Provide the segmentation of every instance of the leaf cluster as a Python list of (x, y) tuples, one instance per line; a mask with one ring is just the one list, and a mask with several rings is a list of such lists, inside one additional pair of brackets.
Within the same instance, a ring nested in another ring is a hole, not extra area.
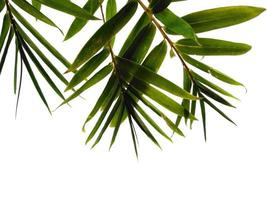
[[(237, 6), (223, 7), (199, 11), (182, 16), (177, 15), (168, 7), (174, 3), (178, 3), (182, 0), (151, 0), (146, 2), (142, 0), (129, 0), (117, 10), (117, 0), (88, 0), (82, 8), (68, 0), (33, 0), (29, 2), (25, 0), (0, 0), (0, 9), (4, 14), (0, 39), (0, 73), (1, 73), (12, 41), (16, 47), (14, 73), (14, 91), (19, 100), (24, 67), (28, 73), (41, 99), (47, 108), (51, 112), (45, 97), (32, 68), (36, 68), (52, 89), (63, 101), (61, 105), (67, 104), (78, 97), (92, 86), (108, 77), (108, 81), (101, 94), (85, 121), (83, 129), (90, 120), (100, 113), (95, 125), (89, 134), (86, 143), (95, 138), (92, 147), (98, 144), (109, 126), (114, 128), (110, 146), (114, 144), (122, 123), (128, 119), (135, 151), (138, 156), (138, 135), (136, 131), (137, 126), (156, 146), (161, 147), (153, 132), (157, 132), (163, 137), (172, 142), (171, 136), (158, 125), (150, 113), (156, 114), (170, 129), (169, 131), (185, 136), (179, 125), (182, 119), (191, 126), (196, 119), (196, 111), (199, 105), (204, 131), (204, 136), (206, 140), (206, 106), (210, 107), (230, 122), (234, 123), (218, 105), (233, 107), (230, 99), (239, 99), (212, 80), (217, 79), (222, 83), (234, 86), (242, 86), (244, 85), (235, 79), (198, 59), (194, 56), (235, 56), (247, 53), (251, 48), (248, 44), (234, 42), (216, 38), (202, 38), (198, 34), (239, 24), (255, 18), (263, 12), (263, 8), (248, 6)], [(45, 38), (24, 16), (20, 14), (22, 10), (38, 20), (56, 28), (63, 33), (59, 27), (41, 11), (42, 6), (47, 6), (54, 9), (75, 16), (65, 36), (65, 40), (69, 40), (82, 30), (89, 21), (96, 20), (103, 20), (103, 25), (87, 40), (72, 64), (50, 43)], [(175, 57), (178, 63), (183, 69), (183, 85), (179, 86), (157, 73), (168, 56)], [(127, 37), (119, 52), (114, 52), (113, 48), (116, 36), (131, 20), (138, 9), (142, 9), (143, 13)], [(51, 60), (50, 56), (54, 57), (68, 69), (65, 73), (73, 72), (72, 80), (68, 81)], [(65, 87), (65, 91), (72, 90), (72, 94), (67, 98), (48, 74), (52, 72), (55, 78), (60, 80)], [(163, 112), (164, 108), (178, 116), (175, 123)], [(157, 31), (161, 34), (162, 40), (156, 46), (152, 46)], [(46, 48), (51, 55), (46, 55), (39, 46)], [(205, 77), (205, 73), (212, 76), (212, 79)]]

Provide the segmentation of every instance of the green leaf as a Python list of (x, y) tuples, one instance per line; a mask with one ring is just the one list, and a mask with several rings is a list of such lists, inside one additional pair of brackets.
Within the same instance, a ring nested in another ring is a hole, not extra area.
[(105, 78), (111, 72), (113, 68), (111, 64), (109, 64), (103, 68), (99, 71), (85, 83), (69, 97), (62, 103), (62, 105), (67, 103), (69, 102), (80, 95), (82, 93)]
[(10, 27), (10, 21), (8, 13), (7, 12), (4, 16), (2, 24), (2, 26), (0, 38), (0, 51), (1, 53), (2, 49), (4, 43)]
[[(145, 67), (129, 60), (123, 58), (117, 57), (117, 65), (119, 69), (122, 73), (125, 79), (129, 81), (132, 78), (137, 79), (141, 81), (146, 82), (146, 84), (151, 84), (160, 88), (166, 91), (179, 97), (193, 100), (197, 100), (198, 99), (175, 84), (161, 76), (152, 71)], [(136, 84), (132, 80), (129, 84)]]
[(59, 79), (60, 80), (66, 85), (68, 85), (68, 81), (66, 79), (62, 74), (54, 65), (44, 54), (30, 38), (22, 29), (17, 23), (17, 26), (16, 26), (19, 32), (19, 33), (25, 41), (34, 51), (42, 60), (48, 67)]
[(41, 3), (40, 3), (36, 0), (32, 0), (32, 4), (36, 9), (41, 10)]
[(75, 4), (68, 0), (35, 0), (42, 4), (52, 8), (63, 12), (80, 18), (83, 19), (96, 20), (99, 19), (95, 17), (91, 14), (85, 10), (81, 8)]
[(201, 94), (200, 93), (200, 97), (202, 97), (205, 102), (206, 103), (217, 112), (226, 119), (235, 125), (237, 125), (225, 114), (223, 113), (225, 112), (223, 112), (213, 104), (206, 98)]
[(22, 23), (24, 27), (28, 29), (28, 30), (42, 45), (46, 47), (46, 49), (50, 51), (62, 64), (68, 68), (71, 65), (67, 59), (62, 56), (60, 52), (51, 44), (46, 40), (44, 36), (37, 31), (25, 18), (21, 15), (19, 13), (15, 8), (11, 6), (10, 9), (11, 7), (12, 14)]
[(5, 62), (8, 51), (12, 40), (14, 35), (14, 32), (12, 28), (10, 28), (9, 33), (5, 46), (4, 50), (2, 54), (2, 56), (0, 62), (0, 76)]
[(69, 90), (73, 88), (77, 85), (83, 81), (89, 76), (100, 66), (100, 64), (104, 62), (110, 53), (109, 53), (108, 49), (103, 49), (100, 53), (91, 58), (81, 69), (77, 71), (71, 80), (65, 91)]
[(159, 13), (155, 14), (156, 18), (162, 22), (168, 29), (177, 34), (182, 35), (186, 38), (192, 39), (193, 40), (197, 42), (198, 40), (196, 35), (194, 31), (190, 25), (185, 21), (181, 18), (177, 16), (171, 11), (169, 9), (165, 9), (165, 10)]
[(209, 87), (222, 94), (229, 97), (233, 98), (237, 100), (240, 100), (233, 95), (217, 85), (204, 78), (196, 73), (192, 71), (191, 72), (196, 80), (200, 81), (203, 84)]
[(21, 57), (29, 74), (32, 81), (41, 99), (51, 115), (51, 111), (49, 106), (44, 95), (43, 94), (43, 93), (40, 87), (30, 66), (30, 64), (24, 52), (24, 51), (20, 45), (19, 49)]
[(0, 0), (0, 12), (4, 9), (5, 5), (5, 0)]
[(197, 82), (197, 85), (200, 91), (216, 101), (227, 106), (229, 106), (235, 108), (235, 107), (226, 100), (216, 93), (209, 89), (203, 85), (201, 83)]
[(41, 12), (29, 3), (27, 1), (23, 0), (12, 0), (14, 3), (26, 12), (34, 17), (39, 20), (42, 21), (47, 24), (53, 26), (57, 28), (62, 32), (58, 26), (51, 20)]
[(149, 6), (152, 10), (153, 13), (158, 13), (162, 11), (168, 7), (172, 2), (172, 0), (152, 0)]
[(158, 71), (164, 60), (166, 56), (167, 52), (167, 44), (165, 40), (160, 43), (160, 44), (153, 48), (149, 54), (147, 56), (142, 64), (142, 66), (143, 66), (148, 69), (154, 72), (158, 72)]
[(95, 105), (88, 116), (86, 120), (86, 122), (89, 122), (97, 113), (100, 109), (101, 107), (105, 107), (104, 105), (108, 102), (111, 97), (112, 96), (118, 94), (118, 83), (117, 78), (116, 80), (113, 74), (112, 74), (107, 83), (103, 91), (97, 101)]
[[(76, 17), (73, 21), (64, 39), (65, 41), (69, 39), (75, 35), (87, 24), (88, 20), (89, 19), (83, 19)], [(98, 8), (99, 8), (100, 4), (102, 4), (103, 0), (88, 0), (86, 4), (84, 5), (83, 9), (87, 11), (92, 15), (95, 13)]]
[(118, 112), (119, 114), (116, 122), (114, 127), (115, 127), (111, 141), (109, 149), (111, 149), (111, 148), (115, 142), (119, 129), (121, 125), (123, 114), (125, 110), (125, 107), (122, 101), (119, 108), (118, 107)]
[[(192, 115), (195, 115), (196, 111), (196, 101), (191, 101), (191, 111), (190, 111)], [(197, 96), (197, 89), (195, 85), (193, 85), (193, 90), (192, 94), (195, 96)], [(194, 121), (192, 120), (190, 120), (190, 127), (192, 130), (192, 126)]]
[(183, 19), (189, 23), (197, 33), (204, 32), (227, 27), (239, 24), (245, 22), (254, 18), (261, 14), (266, 9), (262, 8), (249, 6), (231, 6), (229, 7), (223, 7), (205, 10), (189, 14), (183, 17)]
[(241, 55), (247, 53), (251, 48), (252, 47), (248, 45), (243, 43), (238, 43), (227, 41), (215, 39), (205, 38), (198, 38), (198, 40), (199, 44), (198, 45), (195, 41), (188, 39), (184, 39), (180, 40), (176, 43), (176, 47), (183, 53), (194, 55), (212, 56), (217, 55), (230, 55), (232, 56), (237, 55)]
[(111, 19), (98, 29), (98, 30), (89, 40), (85, 45), (80, 52), (72, 65), (69, 69), (68, 72), (72, 71), (76, 69), (89, 59), (111, 40), (127, 23), (131, 18), (135, 12), (137, 8), (138, 3), (134, 1), (130, 1)]
[(204, 100), (200, 100), (200, 105), (202, 118), (203, 126), (204, 136), (205, 142), (207, 140), (207, 136), (206, 125), (206, 112), (205, 107)]
[(137, 102), (132, 99), (133, 98), (128, 95), (127, 99), (130, 100), (131, 103), (134, 107), (144, 118), (152, 127), (160, 133), (163, 137), (171, 142), (172, 142), (172, 140), (159, 126), (149, 115), (150, 114), (148, 114), (139, 106)]
[(132, 93), (129, 93), (135, 95), (131, 98), (136, 99), (137, 97), (137, 99), (142, 101), (142, 103), (152, 110), (152, 111), (165, 121), (168, 126), (175, 132), (179, 134), (180, 136), (184, 136), (184, 134), (182, 132), (169, 118), (155, 106), (151, 103), (144, 97), (143, 98), (142, 93), (133, 88), (130, 87), (128, 90)]
[(14, 87), (13, 90), (14, 88), (14, 94), (16, 94), (17, 90), (17, 84), (18, 68), (18, 57), (19, 51), (18, 47), (17, 40), (16, 41), (15, 47), (16, 45), (15, 55), (14, 70), (14, 76), (13, 81), (14, 79), (13, 83)]
[(127, 113), (128, 117), (131, 130), (131, 134), (134, 146), (136, 156), (138, 159), (138, 153), (137, 144), (138, 140), (134, 125), (132, 119), (132, 117), (129, 112), (127, 108), (126, 111), (127, 109)]
[(151, 141), (157, 146), (161, 149), (161, 147), (153, 135), (147, 127), (140, 117), (136, 112), (132, 106), (133, 105), (127, 104), (126, 108), (127, 108), (128, 111), (137, 124), (140, 128)]
[(143, 28), (150, 23), (150, 20), (146, 13), (143, 13), (142, 15), (132, 30), (124, 43), (122, 48), (121, 49), (119, 53), (119, 56), (122, 57), (130, 46), (134, 40)]
[(233, 85), (239, 86), (243, 86), (243, 84), (237, 81), (225, 74), (216, 69), (209, 66), (201, 62), (196, 60), (189, 56), (184, 54), (182, 54), (183, 59), (188, 63), (197, 68), (205, 72), (210, 74), (214, 77), (226, 83)]
[(117, 11), (117, 7), (116, 0), (109, 0), (107, 1), (106, 12), (106, 20), (110, 20), (112, 17), (116, 15)]
[[(172, 99), (155, 88), (142, 81), (137, 79), (132, 79), (134, 80), (133, 82), (134, 84), (128, 86), (128, 87), (132, 87), (139, 91), (143, 93), (150, 98), (170, 111), (176, 114), (181, 116), (185, 116), (186, 111), (187, 112), (181, 105), (177, 103)], [(195, 117), (191, 115), (188, 117), (191, 119), (195, 119)]]
[(123, 58), (125, 58), (136, 62), (137, 63), (141, 63), (145, 57), (152, 43), (155, 36), (156, 30), (155, 26), (151, 23), (150, 23), (144, 27), (138, 34), (132, 42), (131, 44), (125, 53), (124, 52)]
[(118, 98), (109, 115), (103, 127), (96, 140), (92, 147), (93, 148), (99, 143), (104, 134), (104, 133), (108, 127), (110, 123), (116, 112), (118, 112), (118, 109), (121, 103), (121, 98)]
[(23, 47), (26, 51), (29, 56), (34, 64), (35, 64), (36, 67), (43, 77), (55, 92), (61, 99), (65, 100), (64, 96), (63, 95), (54, 82), (47, 73), (42, 66), (31, 50), (26, 43), (22, 40), (21, 41)]
[[(116, 92), (111, 95), (110, 96), (103, 110), (94, 127), (87, 138), (86, 143), (87, 144), (95, 135), (97, 131), (101, 125), (110, 108), (112, 104), (115, 100), (116, 98), (116, 94), (117, 94)], [(88, 121), (88, 117), (83, 127), (83, 130), (85, 126)]]

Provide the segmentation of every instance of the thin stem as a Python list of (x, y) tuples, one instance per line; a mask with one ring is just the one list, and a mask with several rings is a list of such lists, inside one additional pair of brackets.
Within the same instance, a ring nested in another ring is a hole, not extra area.
[(187, 65), (183, 59), (179, 51), (175, 45), (164, 30), (160, 24), (157, 20), (153, 15), (152, 11), (141, 1), (143, 0), (137, 0), (140, 5), (144, 10), (152, 22), (160, 32), (163, 37), (168, 43), (170, 46), (174, 51), (180, 60), (184, 68), (188, 73), (192, 82), (194, 83), (195, 82), (193, 76), (191, 72), (191, 70)]

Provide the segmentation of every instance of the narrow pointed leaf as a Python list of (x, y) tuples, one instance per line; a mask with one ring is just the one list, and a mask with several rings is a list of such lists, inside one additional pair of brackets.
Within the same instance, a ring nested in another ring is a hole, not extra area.
[(165, 9), (165, 10), (159, 13), (155, 14), (156, 18), (162, 22), (168, 29), (176, 33), (177, 34), (182, 35), (186, 38), (192, 39), (193, 40), (197, 42), (198, 40), (196, 35), (192, 27), (185, 21), (181, 18), (176, 15), (171, 11), (169, 9)]
[(71, 80), (67, 88), (66, 87), (66, 91), (71, 89), (75, 87), (77, 85), (83, 81), (89, 76), (99, 67), (101, 63), (105, 61), (105, 60), (108, 56), (110, 54), (108, 50), (109, 49), (103, 49), (100, 53), (91, 58), (81, 69), (77, 71)]
[(0, 51), (1, 53), (2, 49), (4, 43), (10, 27), (10, 21), (8, 13), (7, 12), (3, 18), (1, 33), (0, 38)]
[(243, 86), (243, 84), (237, 81), (225, 74), (216, 69), (209, 66), (201, 62), (196, 60), (189, 56), (184, 54), (182, 54), (182, 56), (185, 60), (186, 62), (199, 69), (205, 72), (210, 74), (214, 77), (226, 83), (233, 85), (239, 86)]
[(227, 7), (223, 7), (205, 10), (192, 13), (187, 15), (182, 18), (189, 23), (197, 33), (209, 31), (216, 29), (223, 28), (239, 24), (245, 22), (254, 18), (261, 14), (265, 9), (263, 8), (248, 6), (231, 6)]
[(203, 128), (204, 133), (204, 137), (205, 141), (207, 140), (207, 136), (206, 125), (206, 112), (205, 107), (204, 100), (200, 100), (200, 105), (202, 118)]
[(134, 1), (130, 1), (111, 19), (98, 29), (98, 30), (89, 40), (82, 49), (76, 58), (74, 62), (68, 71), (72, 71), (76, 69), (88, 60), (104, 46), (118, 33), (131, 18), (135, 12), (137, 8), (138, 3)]
[(65, 104), (69, 102), (80, 95), (81, 94), (88, 89), (99, 82), (100, 81), (104, 79), (112, 70), (113, 69), (111, 64), (106, 65), (104, 68), (99, 71), (85, 83), (69, 97), (61, 104)]
[(248, 45), (243, 43), (238, 43), (227, 41), (215, 39), (205, 38), (199, 38), (198, 40), (199, 44), (192, 40), (188, 39), (183, 39), (179, 40), (176, 44), (177, 48), (182, 52), (187, 54), (196, 55), (210, 56), (221, 55), (221, 56), (226, 55), (230, 55), (232, 56), (237, 55), (241, 55), (247, 53), (251, 48), (252, 47)]
[(52, 8), (63, 12), (80, 18), (83, 19), (97, 20), (98, 18), (95, 17), (91, 14), (85, 10), (81, 8), (75, 4), (68, 0), (35, 0), (42, 4)]
[[(82, 19), (78, 17), (76, 17), (72, 23), (64, 39), (64, 40), (68, 40), (69, 39), (75, 35), (87, 24), (88, 20), (86, 19)], [(92, 15), (94, 14), (99, 7), (103, 0), (88, 0), (86, 4), (84, 5), (83, 9), (85, 10)]]

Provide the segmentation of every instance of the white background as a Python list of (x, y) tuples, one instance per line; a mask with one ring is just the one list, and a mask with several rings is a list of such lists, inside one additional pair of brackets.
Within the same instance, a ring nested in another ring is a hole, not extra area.
[[(244, 83), (247, 88), (248, 92), (239, 87), (224, 86), (241, 98), (241, 102), (233, 101), (238, 109), (225, 109), (238, 125), (238, 127), (233, 126), (211, 110), (207, 111), (208, 142), (204, 143), (201, 122), (194, 123), (194, 130), (184, 127), (187, 138), (174, 137), (174, 145), (158, 137), (163, 147), (162, 151), (157, 149), (140, 131), (140, 159), (136, 160), (132, 146), (129, 127), (127, 123), (123, 125), (114, 148), (109, 153), (108, 144), (112, 132), (108, 131), (100, 145), (93, 150), (83, 144), (93, 123), (87, 126), (88, 133), (81, 133), (81, 125), (92, 107), (105, 83), (101, 83), (84, 94), (86, 100), (78, 99), (72, 103), (72, 108), (65, 106), (55, 112), (52, 117), (47, 112), (30, 81), (27, 73), (24, 74), (23, 86), (18, 116), (17, 120), (13, 119), (16, 99), (12, 92), (13, 54), (11, 50), (0, 80), (0, 200), (13, 200), (22, 199), (33, 200), (62, 199), (67, 200), (75, 199), (79, 200), (92, 199), (96, 200), (111, 199), (124, 199), (133, 200), (140, 199), (193, 200), (198, 199), (203, 200), (248, 199), (267, 200), (267, 169), (266, 154), (267, 150), (266, 111), (267, 62), (266, 57), (267, 14), (265, 13), (258, 18), (245, 24), (234, 27), (208, 33), (201, 36), (218, 38), (249, 43), (254, 47), (246, 56), (236, 57), (205, 58), (205, 62), (220, 69)], [(70, 41), (63, 43), (63, 38), (58, 31), (32, 19), (33, 24), (70, 60), (74, 59), (81, 47), (101, 23), (89, 23), (83, 31)], [(182, 15), (193, 11), (220, 6), (233, 5), (251, 5), (267, 7), (266, 0), (250, 0), (216, 1), (210, 0), (196, 1), (189, 1), (175, 4), (172, 8), (177, 14)], [(167, 59), (160, 73), (177, 83), (181, 83), (181, 67), (177, 59)], [(45, 9), (44, 11), (66, 32), (71, 21), (72, 17)], [(61, 101), (51, 92), (40, 76), (40, 81), (51, 107), (55, 108)], [(117, 52), (131, 25), (119, 34), (119, 41), (115, 48)], [(62, 72), (65, 70), (59, 62), (55, 61)], [(81, 5), (86, 1), (75, 1)], [(157, 36), (156, 45), (160, 40), (160, 36)], [(121, 1), (121, 7), (125, 1)]]

